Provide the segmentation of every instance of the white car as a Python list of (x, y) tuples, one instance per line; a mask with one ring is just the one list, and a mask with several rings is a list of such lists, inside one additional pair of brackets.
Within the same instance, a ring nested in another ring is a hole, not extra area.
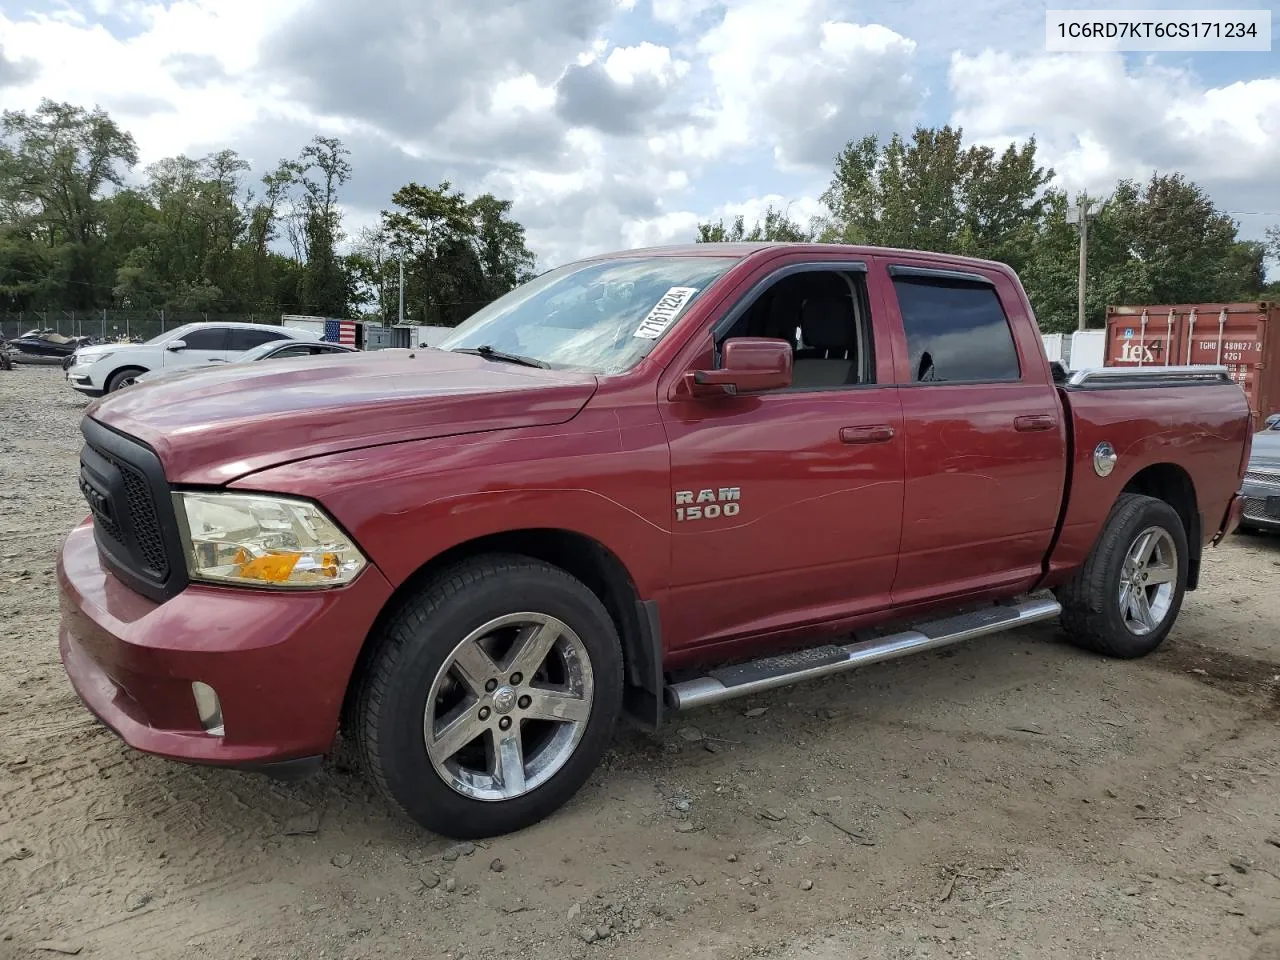
[[(216, 364), (220, 367), (240, 366), (265, 360), (292, 359), (303, 357), (331, 356), (358, 352), (355, 347), (329, 342), (300, 342), (282, 339), (269, 342), (246, 352), (225, 363)], [(166, 368), (137, 375), (135, 382), (139, 384), (179, 378), (188, 378), (202, 373), (207, 367), (193, 367), (174, 370)]]
[(93, 345), (77, 349), (67, 370), (68, 383), (76, 390), (94, 398), (132, 384), (141, 373), (160, 370), (168, 371), (230, 361), (249, 350), (269, 342), (284, 340), (318, 342), (321, 335), (303, 329), (260, 324), (202, 322), (180, 326), (141, 344), (119, 343)]

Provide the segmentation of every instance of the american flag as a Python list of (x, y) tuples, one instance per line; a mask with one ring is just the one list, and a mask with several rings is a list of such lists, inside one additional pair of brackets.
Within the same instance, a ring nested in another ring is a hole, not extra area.
[(356, 321), (350, 320), (344, 320), (326, 319), (323, 340), (355, 347), (356, 343)]

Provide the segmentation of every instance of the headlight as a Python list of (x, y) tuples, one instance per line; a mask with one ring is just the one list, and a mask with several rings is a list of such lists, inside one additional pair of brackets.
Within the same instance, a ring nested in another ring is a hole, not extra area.
[(90, 365), (99, 361), (104, 360), (112, 356), (112, 351), (94, 356), (87, 356), (75, 355), (73, 359), (73, 366), (80, 365)]
[(173, 495), (179, 517), (185, 518), (185, 551), (189, 576), (195, 580), (287, 588), (312, 588), (343, 585), (352, 581), (368, 563), (353, 542), (316, 504), (293, 498), (221, 492), (178, 492)]

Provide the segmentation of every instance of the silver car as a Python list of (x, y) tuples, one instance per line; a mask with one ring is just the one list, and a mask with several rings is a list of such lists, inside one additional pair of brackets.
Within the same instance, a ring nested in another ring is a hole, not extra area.
[(1245, 499), (1244, 512), (1240, 526), (1242, 530), (1280, 529), (1280, 417), (1269, 417), (1265, 428), (1254, 435), (1252, 449), (1245, 475), (1242, 490)]

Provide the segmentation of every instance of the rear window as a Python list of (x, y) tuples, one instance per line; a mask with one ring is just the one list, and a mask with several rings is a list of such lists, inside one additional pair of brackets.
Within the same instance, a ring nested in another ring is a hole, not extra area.
[(279, 330), (269, 329), (256, 330), (251, 328), (229, 328), (229, 345), (227, 349), (234, 351), (246, 351), (270, 343), (291, 338)]
[(895, 277), (894, 283), (906, 335), (912, 380), (919, 383), (1016, 381), (1020, 379), (1020, 365), (1008, 321), (995, 290), (986, 284), (930, 277)]

